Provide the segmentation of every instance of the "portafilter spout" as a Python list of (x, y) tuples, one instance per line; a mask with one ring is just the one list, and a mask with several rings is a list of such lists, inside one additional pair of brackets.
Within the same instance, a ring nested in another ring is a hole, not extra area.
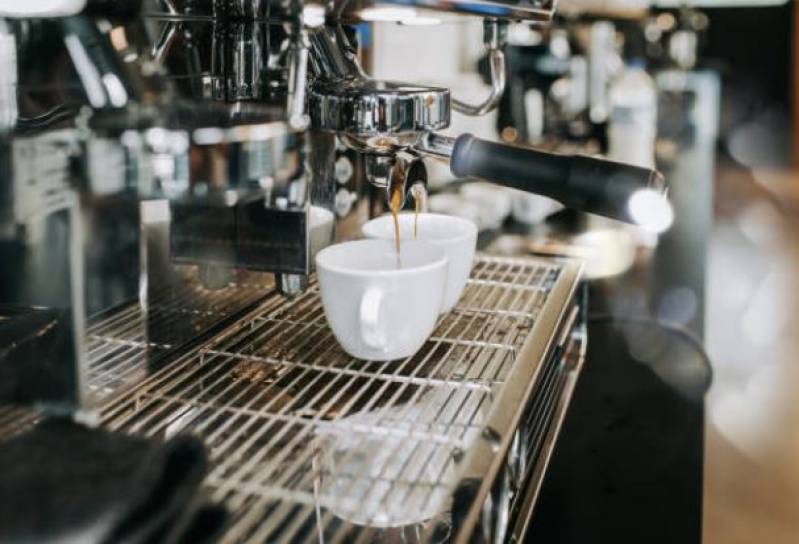
[[(424, 162), (418, 155), (405, 151), (398, 151), (393, 156), (379, 155), (367, 155), (366, 162), (366, 177), (371, 184), (385, 189), (386, 202), (390, 208), (393, 191), (397, 190), (401, 199), (399, 204), (401, 208), (405, 206), (407, 196), (413, 192), (414, 187), (423, 186), (426, 192), (427, 180), (427, 171)], [(417, 194), (413, 198), (420, 198)]]

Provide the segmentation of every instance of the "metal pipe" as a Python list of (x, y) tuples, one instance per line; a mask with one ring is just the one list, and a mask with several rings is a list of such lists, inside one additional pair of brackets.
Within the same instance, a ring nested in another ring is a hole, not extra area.
[(455, 143), (455, 138), (435, 133), (425, 133), (418, 144), (414, 148), (415, 151), (424, 157), (436, 159), (448, 163), (452, 154)]
[(506, 85), (506, 67), (504, 53), (500, 50), (489, 51), (489, 59), (491, 74), (491, 90), (489, 95), (484, 102), (476, 105), (469, 104), (452, 97), (452, 108), (456, 111), (469, 116), (482, 116), (494, 110), (498, 105), (504, 93)]
[(305, 111), (306, 91), (308, 80), (309, 43), (307, 34), (304, 30), (300, 30), (292, 45), (292, 59), (289, 79), (288, 114), (289, 125), (296, 130), (305, 130), (309, 124), (309, 117)]
[(491, 78), (491, 90), (489, 96), (482, 103), (474, 105), (452, 98), (452, 106), (454, 110), (469, 116), (482, 116), (493, 110), (498, 106), (504, 92), (507, 80), (505, 59), (503, 49), (507, 42), (507, 34), (508, 22), (486, 18), (484, 22), (484, 42), (489, 59)]
[(354, 62), (348, 57), (347, 52), (348, 43), (340, 43), (343, 38), (343, 34), (338, 34), (334, 36), (330, 29), (322, 27), (308, 33), (310, 52), (309, 58), (312, 69), (317, 79), (330, 83), (337, 83), (354, 76), (361, 74), (360, 70)]

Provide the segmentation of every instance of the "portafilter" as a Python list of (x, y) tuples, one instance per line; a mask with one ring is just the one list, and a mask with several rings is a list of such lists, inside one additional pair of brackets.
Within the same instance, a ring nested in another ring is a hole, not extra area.
[[(311, 125), (315, 130), (335, 132), (346, 146), (368, 155), (367, 167), (374, 172), (389, 171), (397, 153), (403, 151), (419, 156), (435, 158), (449, 163), (452, 174), (459, 178), (470, 177), (479, 178), (508, 187), (553, 198), (568, 207), (654, 228), (671, 222), (671, 208), (665, 197), (664, 177), (658, 171), (589, 156), (560, 154), (487, 141), (465, 133), (454, 139), (435, 132), (449, 126), (451, 111), (450, 91), (445, 88), (371, 79), (361, 70), (355, 53), (341, 27), (322, 27), (312, 30), (309, 36), (311, 68), (315, 76), (308, 97)], [(371, 180), (382, 186), (389, 175), (370, 175)]]

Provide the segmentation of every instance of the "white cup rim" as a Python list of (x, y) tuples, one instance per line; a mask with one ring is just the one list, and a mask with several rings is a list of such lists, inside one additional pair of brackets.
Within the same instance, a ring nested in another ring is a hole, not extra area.
[(388, 239), (380, 238), (369, 238), (345, 242), (328, 246), (317, 253), (315, 260), (316, 267), (338, 273), (352, 276), (371, 277), (402, 276), (424, 272), (444, 266), (448, 263), (448, 258), (442, 249), (431, 243), (424, 241), (417, 241), (407, 247), (403, 246), (402, 251), (417, 251), (421, 249), (435, 254), (435, 260), (416, 266), (382, 270), (365, 270), (361, 268), (341, 266), (330, 262), (333, 255), (350, 247), (358, 245), (391, 245), (393, 250), (394, 243)]
[[(425, 212), (419, 214), (420, 223), (425, 218), (448, 221), (456, 223), (464, 229), (452, 235), (433, 238), (428, 238), (416, 241), (416, 243), (438, 243), (451, 242), (463, 239), (468, 238), (478, 233), (477, 225), (471, 220), (461, 217), (446, 214)], [(392, 214), (386, 214), (365, 222), (361, 228), (363, 235), (371, 239), (393, 239), (377, 231), (377, 224), (393, 220)], [(400, 218), (413, 216), (414, 212), (405, 212), (398, 214)], [(412, 240), (413, 236), (403, 236), (401, 232), (400, 240)]]

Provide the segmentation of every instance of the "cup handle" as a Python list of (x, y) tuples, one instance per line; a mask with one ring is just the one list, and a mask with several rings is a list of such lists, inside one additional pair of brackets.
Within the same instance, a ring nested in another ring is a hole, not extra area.
[(383, 295), (382, 290), (372, 287), (365, 292), (361, 300), (360, 309), (360, 323), (363, 341), (370, 347), (376, 349), (384, 349), (386, 346), (386, 336), (381, 328), (381, 318), (382, 309)]

